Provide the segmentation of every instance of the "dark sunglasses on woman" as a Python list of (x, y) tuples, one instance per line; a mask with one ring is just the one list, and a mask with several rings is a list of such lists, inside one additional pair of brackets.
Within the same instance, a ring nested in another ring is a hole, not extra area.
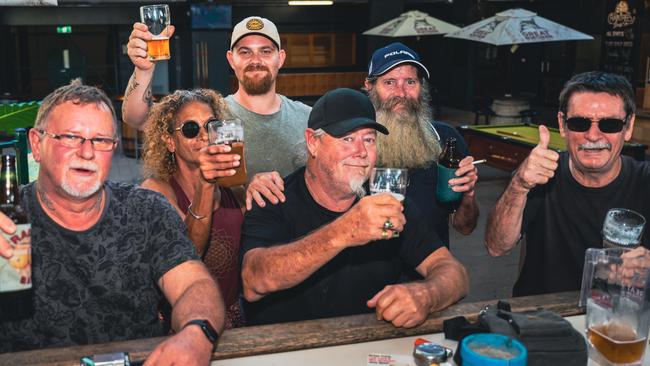
[[(193, 120), (189, 120), (182, 123), (180, 127), (174, 128), (169, 128), (168, 131), (170, 134), (176, 131), (181, 131), (183, 136), (189, 139), (194, 138), (199, 135), (201, 127), (199, 123)], [(219, 121), (215, 118), (214, 118), (207, 121), (203, 128), (205, 128), (207, 133), (208, 128), (208, 124), (214, 121)]]
[[(604, 133), (617, 133), (621, 131), (627, 122), (627, 118), (623, 120), (616, 118), (604, 118), (596, 121), (598, 126), (599, 130)], [(592, 120), (588, 118), (584, 117), (572, 117), (570, 118), (565, 118), (565, 122), (566, 126), (570, 131), (577, 132), (586, 132), (591, 128)]]

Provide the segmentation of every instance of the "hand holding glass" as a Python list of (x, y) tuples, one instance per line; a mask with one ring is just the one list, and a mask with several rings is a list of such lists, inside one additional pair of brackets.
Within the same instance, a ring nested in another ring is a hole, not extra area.
[(145, 24), (148, 28), (148, 31), (153, 35), (153, 39), (147, 42), (147, 51), (149, 60), (154, 61), (170, 59), (169, 35), (170, 27), (170, 13), (168, 5), (149, 5), (140, 7), (141, 22)]
[[(374, 168), (371, 174), (369, 185), (371, 195), (382, 193), (389, 193), (402, 203), (405, 197), (406, 191), (408, 184), (408, 169), (388, 168)], [(393, 231), (393, 237), (398, 237), (399, 233), (397, 231)]]
[(240, 164), (235, 170), (235, 175), (227, 177), (222, 177), (218, 179), (218, 184), (224, 187), (232, 187), (246, 184), (248, 179), (247, 174), (244, 153), (244, 135), (242, 121), (236, 118), (225, 120), (213, 120), (208, 123), (208, 134), (209, 144), (225, 144), (231, 146), (231, 153), (241, 155)]

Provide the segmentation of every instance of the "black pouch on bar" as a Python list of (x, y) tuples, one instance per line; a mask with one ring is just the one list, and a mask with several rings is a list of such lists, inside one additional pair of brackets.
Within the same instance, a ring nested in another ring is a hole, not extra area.
[[(528, 352), (527, 366), (545, 366), (549, 365), (560, 366), (572, 366), (587, 365), (588, 356), (586, 342), (584, 336), (580, 333), (566, 320), (556, 313), (546, 310), (542, 310), (527, 312), (511, 312), (509, 303), (500, 301), (496, 306), (490, 304), (479, 316), (479, 323), (471, 327), (457, 320), (449, 323), (450, 328), (448, 333), (445, 324), (445, 335), (458, 336), (468, 330), (464, 336), (474, 333), (476, 329), (481, 329), (485, 332), (502, 334), (516, 339), (523, 343)], [(454, 359), (458, 365), (462, 365), (460, 358), (460, 338), (459, 346), (454, 355)], [(460, 330), (454, 328), (454, 324), (462, 326)]]

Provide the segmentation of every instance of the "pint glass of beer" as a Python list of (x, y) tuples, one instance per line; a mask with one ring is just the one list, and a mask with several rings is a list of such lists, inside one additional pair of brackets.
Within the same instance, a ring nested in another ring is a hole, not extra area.
[(168, 5), (148, 5), (140, 7), (141, 22), (145, 24), (148, 28), (148, 31), (153, 35), (153, 39), (147, 42), (147, 51), (149, 59), (153, 61), (164, 60), (170, 59), (169, 35), (170, 21), (170, 13)]
[(220, 186), (227, 187), (237, 186), (246, 184), (248, 180), (247, 176), (244, 152), (244, 137), (242, 121), (236, 118), (235, 119), (219, 120), (215, 120), (208, 123), (208, 138), (210, 144), (226, 144), (231, 146), (231, 153), (241, 155), (240, 166), (235, 169), (236, 173), (232, 176), (218, 178), (217, 182)]
[(633, 249), (640, 245), (645, 224), (645, 218), (640, 214), (632, 210), (621, 208), (612, 208), (607, 213), (603, 225), (602, 231), (604, 248), (622, 248)]

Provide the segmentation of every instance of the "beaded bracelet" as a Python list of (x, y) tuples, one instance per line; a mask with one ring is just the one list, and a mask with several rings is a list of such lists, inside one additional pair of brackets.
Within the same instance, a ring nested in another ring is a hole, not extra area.
[(192, 207), (192, 203), (190, 203), (190, 205), (188, 207), (188, 212), (194, 219), (199, 220), (205, 219), (208, 216), (201, 216), (194, 213), (191, 208)]

